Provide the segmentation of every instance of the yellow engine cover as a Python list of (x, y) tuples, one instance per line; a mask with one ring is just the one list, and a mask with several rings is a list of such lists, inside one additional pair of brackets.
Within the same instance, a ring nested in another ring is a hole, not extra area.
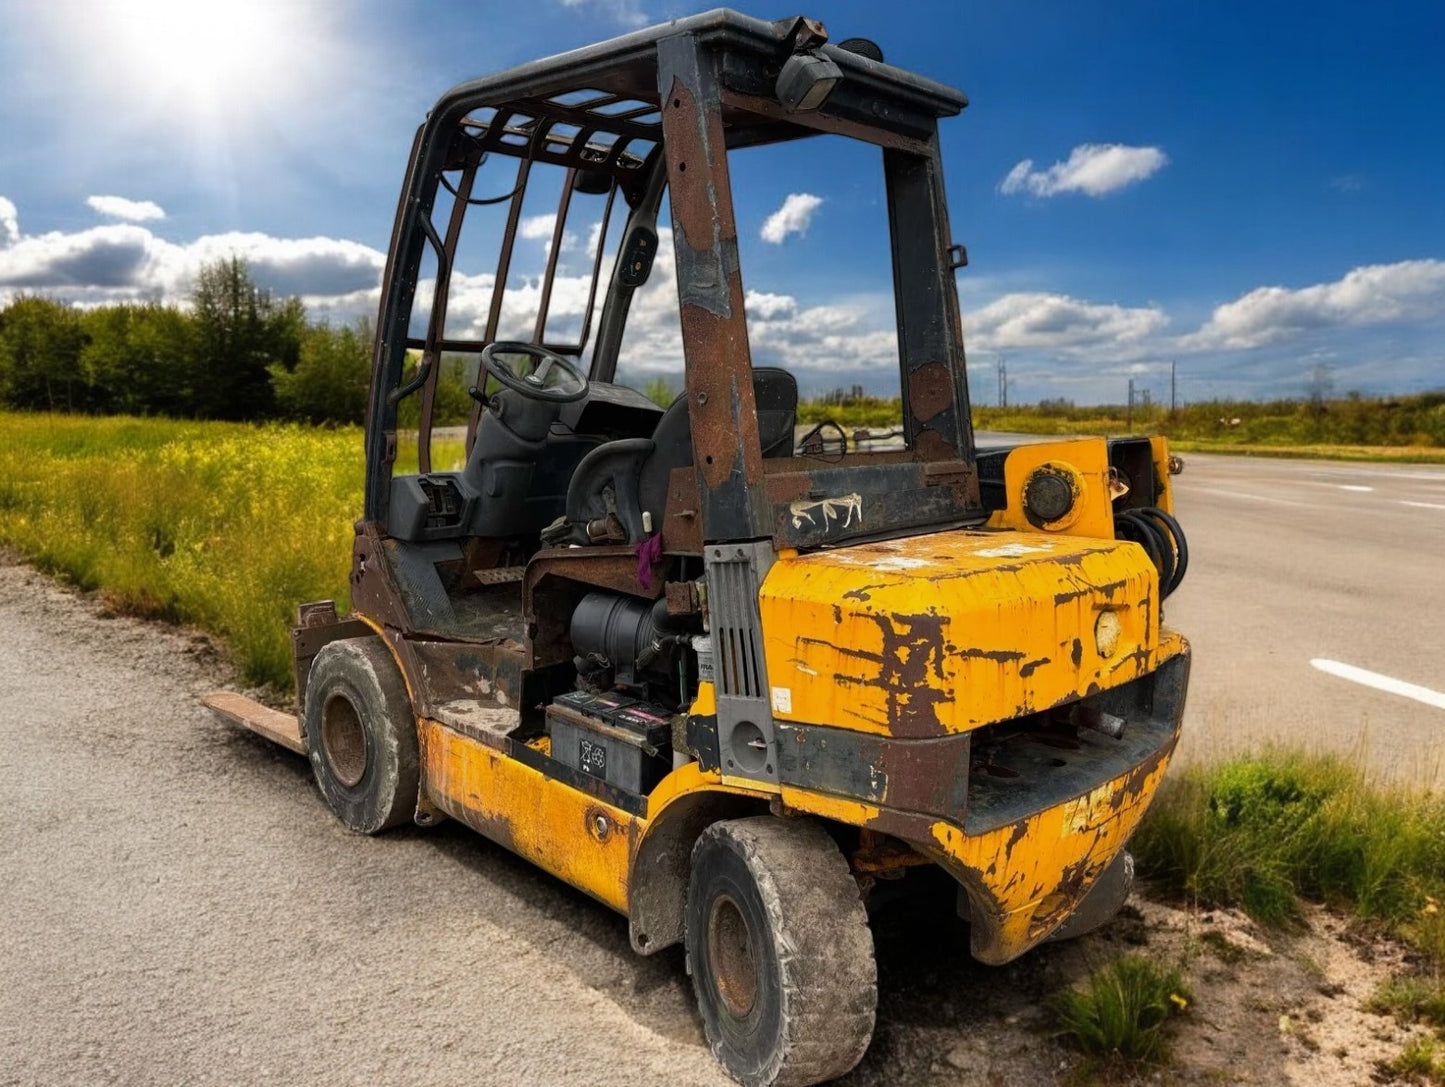
[(821, 724), (900, 737), (928, 737), (961, 732), (1033, 712), (1133, 679), (1152, 670), (1160, 658), (1157, 571), (1143, 550), (1133, 543), (1040, 533), (957, 530), (779, 558), (766, 577), (759, 600), (773, 715), (781, 721)]

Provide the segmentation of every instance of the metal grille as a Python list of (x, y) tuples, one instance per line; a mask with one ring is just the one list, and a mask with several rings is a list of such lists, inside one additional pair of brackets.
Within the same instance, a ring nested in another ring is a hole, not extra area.
[(763, 665), (761, 648), (758, 643), (759, 625), (756, 600), (757, 578), (751, 563), (746, 557), (714, 563), (710, 570), (710, 608), (712, 613), (714, 649), (720, 694), (748, 698), (763, 698)]
[(755, 542), (708, 546), (705, 552), (708, 587), (708, 606), (713, 643), (719, 749), (724, 776), (771, 782), (778, 780), (775, 729), (771, 710), (758, 600), (762, 583), (776, 556), (770, 539)]

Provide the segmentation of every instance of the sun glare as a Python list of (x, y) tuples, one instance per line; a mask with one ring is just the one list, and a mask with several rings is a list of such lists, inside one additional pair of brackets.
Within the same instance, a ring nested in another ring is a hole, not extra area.
[(172, 108), (208, 111), (224, 107), (230, 99), (274, 99), (295, 89), (302, 70), (302, 51), (315, 33), (306, 5), (277, 0), (213, 3), (206, 0), (113, 0), (105, 5), (86, 6), (87, 16), (82, 22), (93, 34), (90, 60), (140, 97), (164, 96)]

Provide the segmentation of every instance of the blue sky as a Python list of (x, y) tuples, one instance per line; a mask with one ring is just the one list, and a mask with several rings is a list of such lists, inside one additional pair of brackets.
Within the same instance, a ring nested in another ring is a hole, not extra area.
[[(1061, 395), (1082, 402), (1119, 401), (1131, 376), (1158, 399), (1168, 397), (1168, 362), (1177, 362), (1182, 397), (1299, 395), (1322, 365), (1338, 390), (1393, 393), (1445, 387), (1445, 6), (1438, 3), (1059, 3), (818, 3), (801, 10), (825, 21), (835, 41), (857, 34), (877, 39), (891, 62), (962, 88), (973, 104), (942, 129), (954, 234), (972, 259), (958, 279), (976, 400), (995, 402), (997, 359), (1006, 359), (1014, 402)], [(533, 0), (529, 4), (258, 0), (224, 10), (186, 0), (0, 0), (0, 299), (38, 291), (84, 304), (136, 298), (184, 299), (196, 266), (234, 250), (248, 256), (262, 281), (339, 320), (371, 310), (412, 131), (436, 96), (457, 81), (707, 7), (650, 0)], [(847, 146), (753, 152), (735, 167), (739, 224), (757, 355), (789, 364), (811, 390), (858, 382), (884, 391), (897, 381), (886, 361), (891, 303), (875, 157)], [(624, 366), (637, 375), (676, 369), (664, 258)], [(752, 7), (769, 19), (795, 10)]]

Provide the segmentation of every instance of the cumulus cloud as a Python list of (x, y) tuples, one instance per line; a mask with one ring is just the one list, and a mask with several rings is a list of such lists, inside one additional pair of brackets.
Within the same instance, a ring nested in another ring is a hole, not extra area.
[(1038, 292), (1008, 293), (965, 316), (965, 331), (970, 345), (987, 350), (1011, 348), (1048, 350), (1069, 353), (1098, 347), (1114, 351), (1139, 345), (1162, 332), (1169, 320), (1163, 310), (1155, 306), (1133, 307), (1084, 301), (1066, 295)]
[(9, 246), (18, 241), (20, 236), (18, 220), (18, 211), (14, 203), (7, 198), (0, 196), (0, 246)]
[(1231, 302), (1216, 307), (1210, 319), (1195, 333), (1182, 339), (1182, 346), (1197, 348), (1248, 348), (1279, 342), (1318, 328), (1354, 326), (1426, 319), (1445, 315), (1445, 260), (1423, 259), (1357, 267), (1336, 281), (1295, 289), (1273, 286), (1256, 288)]
[(333, 298), (376, 291), (384, 264), (384, 254), (358, 242), (322, 237), (287, 239), (256, 233), (230, 233), (204, 236), (182, 245), (159, 238), (145, 227), (132, 223), (108, 224), (74, 232), (52, 232), (31, 236), (21, 235), (9, 200), (0, 205), (0, 230), (8, 241), (0, 250), (0, 304), (17, 293), (40, 290), (83, 304), (138, 301), (185, 302), (200, 266), (235, 255), (247, 260), (257, 284), (281, 295), (297, 294), (307, 299)]
[(553, 233), (556, 217), (553, 213), (525, 217), (520, 220), (518, 231), (522, 238), (532, 240), (549, 239)]
[(1148, 178), (1168, 164), (1168, 156), (1158, 147), (1135, 147), (1119, 144), (1083, 144), (1074, 148), (1066, 161), (1055, 163), (1046, 169), (1035, 171), (1033, 159), (1021, 160), (1005, 177), (998, 188), (1005, 194), (1027, 193), (1039, 197), (1047, 197), (1070, 192), (1081, 192), (1092, 197), (1101, 197)]
[(762, 241), (779, 245), (791, 234), (806, 234), (812, 218), (823, 201), (821, 197), (808, 193), (792, 193), (787, 196), (782, 205), (765, 220), (760, 231)]
[(165, 219), (166, 213), (159, 205), (151, 201), (138, 201), (111, 195), (94, 195), (87, 198), (86, 204), (93, 210), (106, 217), (117, 218), (133, 222), (140, 222)]

